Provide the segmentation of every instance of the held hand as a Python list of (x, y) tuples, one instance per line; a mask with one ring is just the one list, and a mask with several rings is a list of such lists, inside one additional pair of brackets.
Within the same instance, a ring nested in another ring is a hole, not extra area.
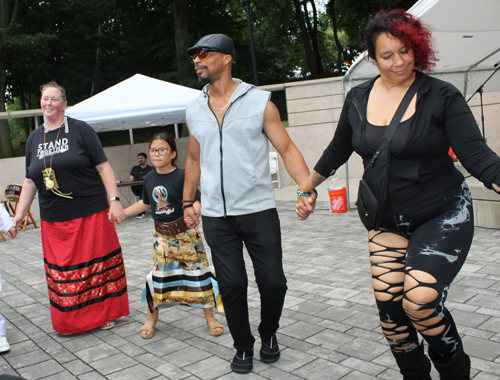
[(17, 236), (18, 230), (16, 226), (12, 226), (11, 229), (10, 228), (8, 232), (7, 230), (7, 234), (10, 239), (14, 239)]
[(110, 211), (108, 215), (110, 221), (115, 223), (118, 224), (122, 223), (125, 219), (126, 218), (126, 214), (121, 205), (118, 201), (112, 201), (110, 205)]
[(19, 214), (17, 214), (12, 218), (13, 222), (13, 227), (17, 228), (16, 229), (20, 227), (24, 220), (24, 216)]
[(200, 223), (198, 214), (194, 208), (193, 207), (189, 207), (189, 208), (184, 209), (184, 220), (188, 228), (194, 228), (200, 224), (198, 223)]
[(296, 212), (298, 216), (298, 220), (305, 220), (309, 218), (310, 214), (312, 214), (314, 210), (316, 202), (317, 197), (316, 193), (312, 192), (310, 197), (302, 196), (298, 196), (297, 199)]

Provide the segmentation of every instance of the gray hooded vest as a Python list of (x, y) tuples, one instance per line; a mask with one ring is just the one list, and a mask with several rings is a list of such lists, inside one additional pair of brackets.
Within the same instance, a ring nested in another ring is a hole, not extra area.
[(275, 207), (274, 196), (269, 167), (269, 142), (263, 130), (264, 113), (267, 103), (270, 98), (270, 93), (257, 89), (255, 86), (233, 79), (241, 83), (233, 94), (220, 127), (217, 118), (208, 105), (208, 84), (197, 98), (187, 103), (186, 120), (190, 133), (200, 144), (201, 190), (202, 215), (212, 217), (235, 216), (258, 212)]

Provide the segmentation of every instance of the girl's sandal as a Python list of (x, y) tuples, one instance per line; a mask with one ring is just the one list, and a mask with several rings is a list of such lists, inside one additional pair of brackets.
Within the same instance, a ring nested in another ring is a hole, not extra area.
[[(214, 336), (218, 336), (222, 334), (223, 334), (224, 326), (219, 323), (215, 317), (212, 317), (207, 319), (207, 326), (211, 335)], [(216, 328), (220, 328), (220, 331), (213, 331), (214, 329), (218, 329)], [(216, 322), (211, 324), (210, 326), (210, 321), (212, 321), (213, 320)]]
[[(149, 310), (149, 307), (148, 309), (148, 317), (146, 322), (144, 326), (140, 328), (141, 336), (144, 339), (149, 339), (153, 337), (155, 332), (154, 328), (156, 325), (158, 318), (158, 313), (156, 318), (151, 317)], [(146, 326), (149, 320), (154, 322), (152, 327)], [(147, 335), (146, 335), (142, 332), (148, 332), (151, 334)], [(157, 309), (156, 309), (157, 311), (159, 310)]]

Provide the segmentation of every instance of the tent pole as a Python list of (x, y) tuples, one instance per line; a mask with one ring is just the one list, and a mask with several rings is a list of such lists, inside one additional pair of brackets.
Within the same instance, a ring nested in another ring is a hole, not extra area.
[(467, 83), (468, 85), (468, 79), (469, 71), (466, 71), (464, 74), (464, 88), (463, 93), (464, 99), (467, 95), (467, 92), (468, 88)]
[(134, 143), (133, 129), (129, 129), (130, 144), (133, 145)]
[(175, 139), (179, 139), (179, 136), (178, 125), (176, 122), (174, 125), (175, 137)]
[(34, 120), (35, 130), (38, 129), (39, 125), (38, 121), (38, 117), (36, 116), (34, 116)]
[[(351, 211), (350, 196), (350, 192), (349, 171), (349, 167), (348, 160), (345, 164), (346, 182), (346, 195), (347, 211)], [(351, 78), (349, 78), (350, 74), (345, 74), (341, 81), (342, 91), (342, 101), (343, 105), (344, 105), (346, 94), (345, 95), (346, 87), (345, 81)]]

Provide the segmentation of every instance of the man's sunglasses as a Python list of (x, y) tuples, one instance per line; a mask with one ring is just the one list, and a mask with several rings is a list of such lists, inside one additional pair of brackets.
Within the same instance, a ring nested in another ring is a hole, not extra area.
[(192, 62), (194, 62), (196, 58), (197, 57), (198, 57), (202, 60), (207, 57), (208, 53), (209, 52), (214, 51), (218, 51), (220, 50), (209, 48), (200, 48), (199, 50), (195, 52), (190, 54), (190, 56), (189, 56)]

